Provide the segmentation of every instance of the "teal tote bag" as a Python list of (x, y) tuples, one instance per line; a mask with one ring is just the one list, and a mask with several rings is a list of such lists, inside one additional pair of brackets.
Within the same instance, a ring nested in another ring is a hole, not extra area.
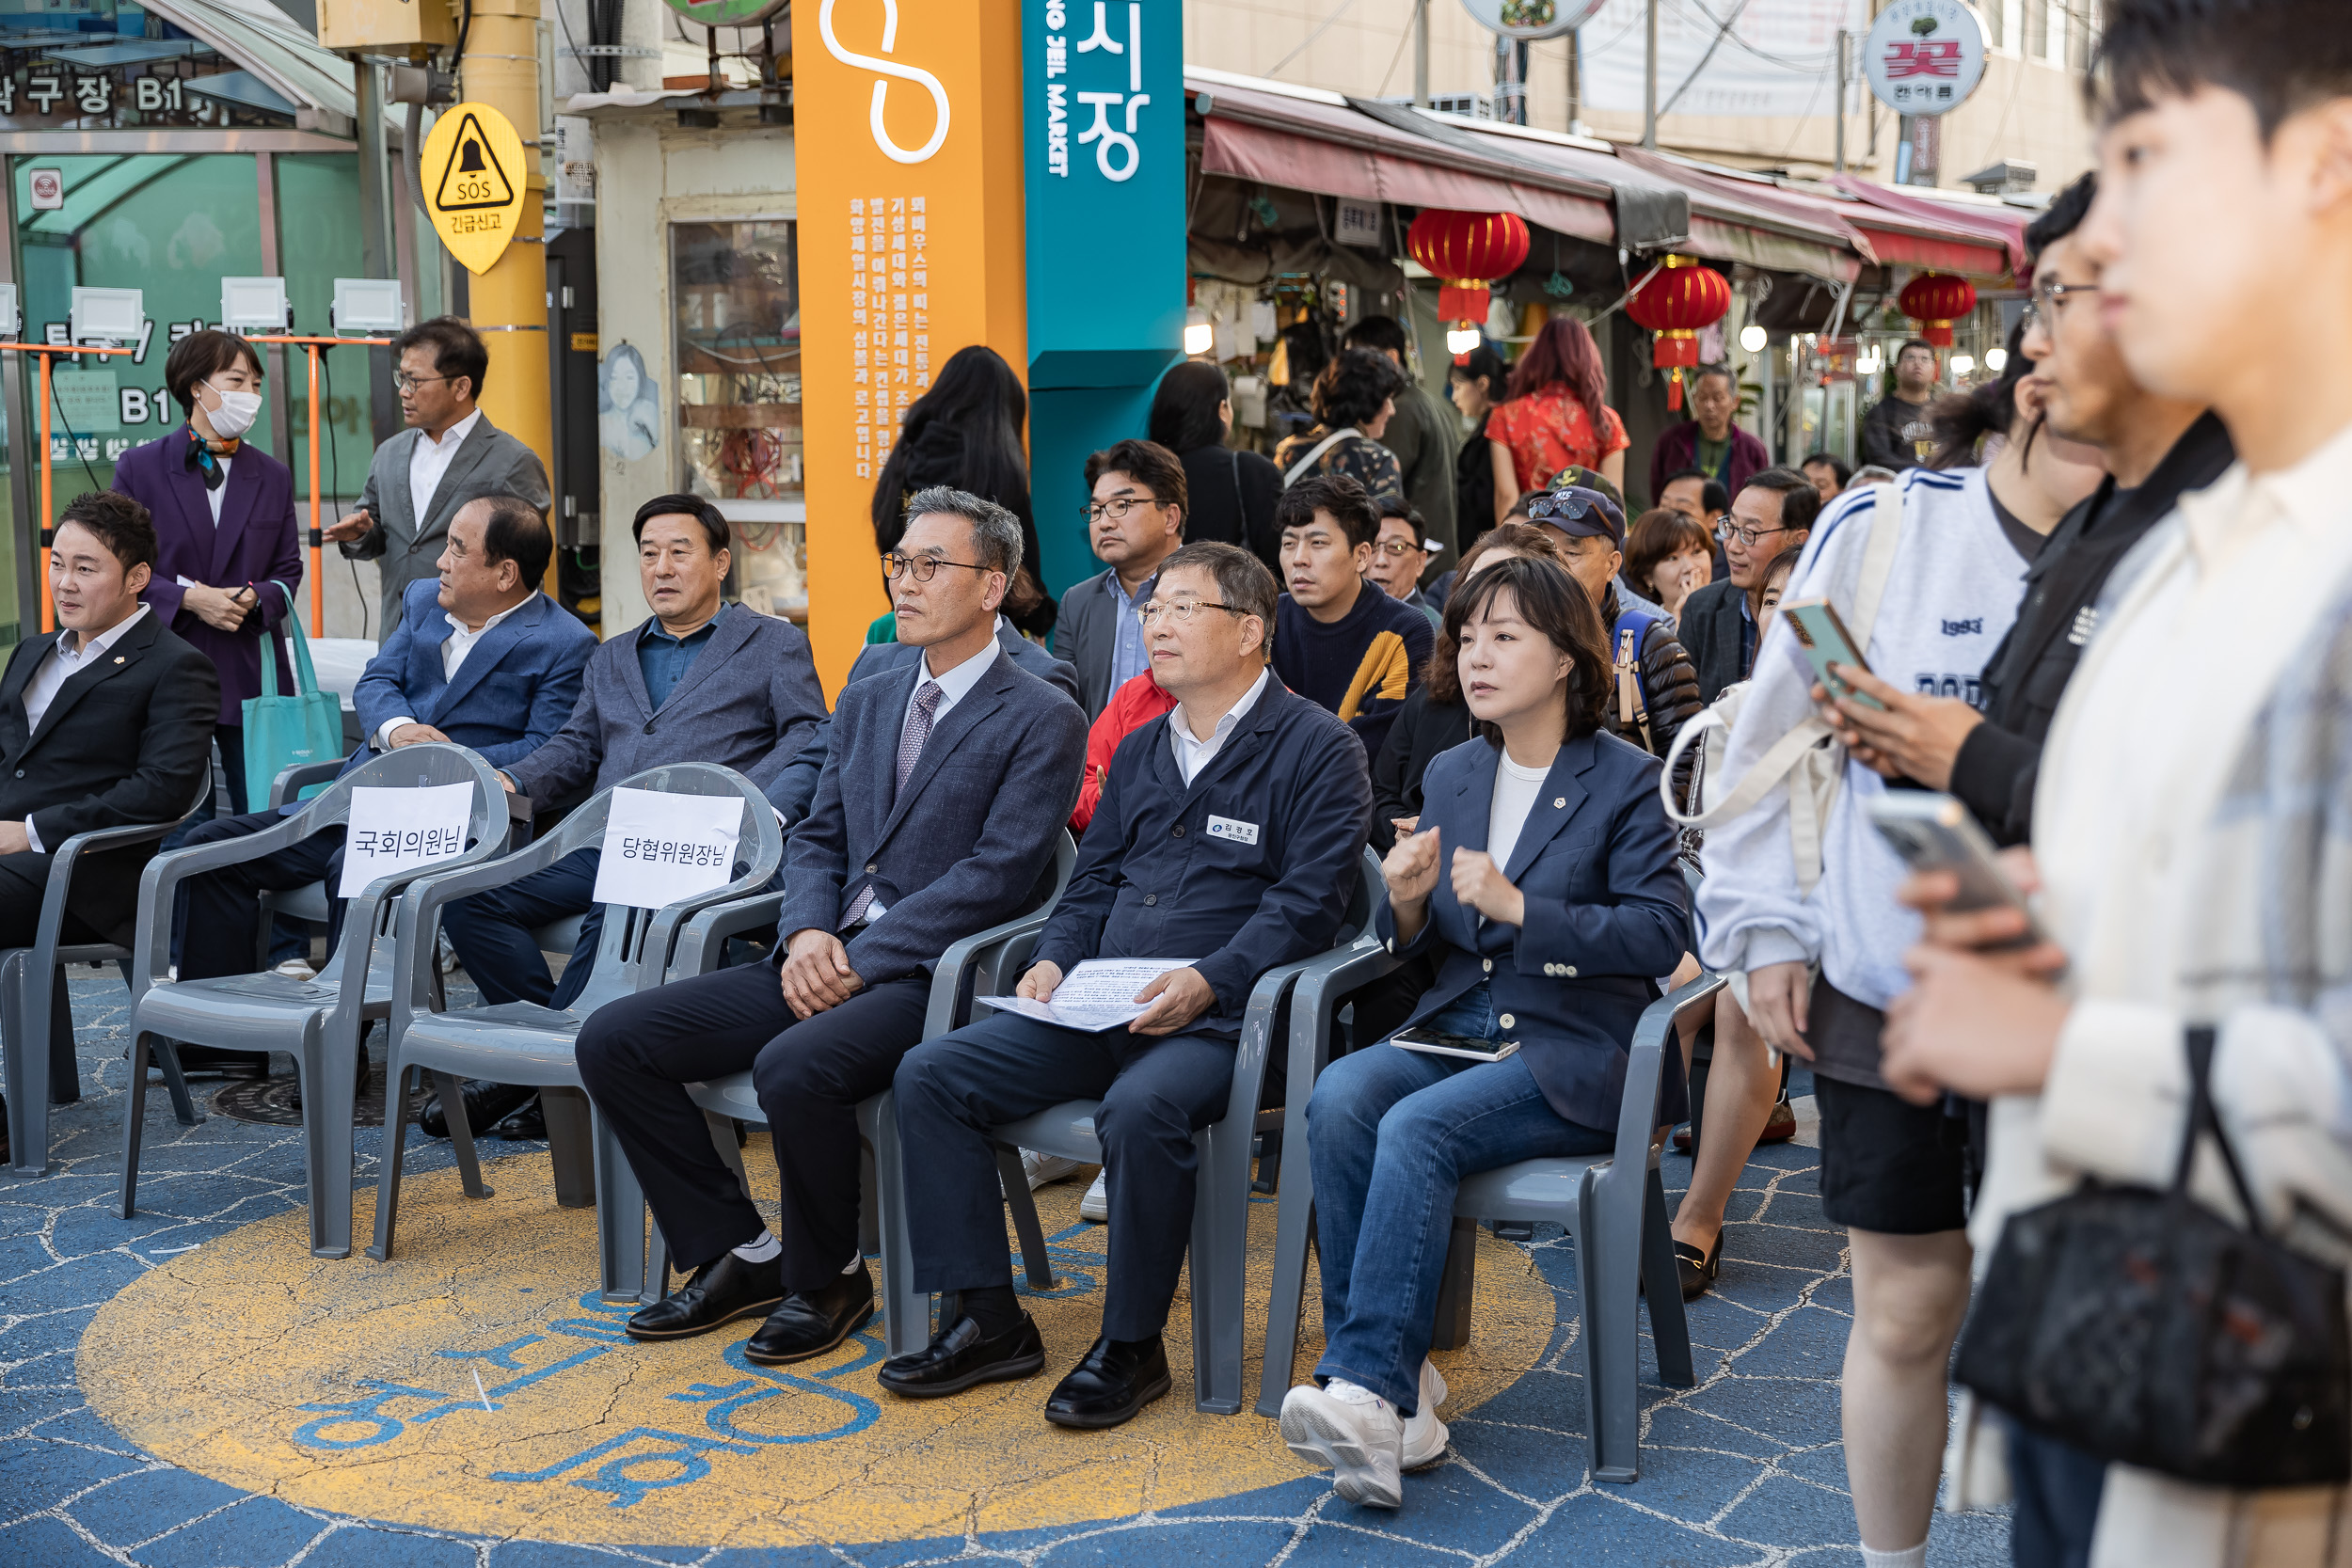
[[(281, 697), (277, 690), (276, 659), (265, 647), (261, 662), (262, 695), (243, 701), (244, 752), (248, 800), (244, 809), (255, 812), (266, 810), (273, 780), (286, 768), (340, 759), (344, 753), (341, 701), (336, 694), (320, 690), (290, 589), (276, 582), (287, 598), (287, 611), (278, 635), (290, 642), (297, 692)], [(322, 783), (300, 791), (303, 799), (326, 786)]]

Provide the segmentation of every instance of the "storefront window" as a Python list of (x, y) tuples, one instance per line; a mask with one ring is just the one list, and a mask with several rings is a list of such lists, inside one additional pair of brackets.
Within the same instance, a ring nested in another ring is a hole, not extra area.
[[(734, 590), (742, 602), (762, 612), (805, 621), (807, 601), (795, 225), (788, 220), (676, 224), (672, 227), (675, 353), (684, 489), (715, 499), (739, 532)], [(628, 410), (614, 407), (600, 417), (627, 420)]]
[[(20, 243), (24, 331), (34, 341), (69, 342), (72, 290), (77, 286), (141, 289), (150, 331), (134, 356), (56, 360), (50, 449), (57, 507), (83, 491), (110, 486), (114, 460), (130, 447), (161, 436), (179, 422), (179, 411), (163, 387), (164, 363), (172, 341), (218, 318), (221, 277), (262, 275), (259, 191), (255, 160), (246, 154), (22, 157), (15, 161), (14, 198)], [(62, 206), (36, 210), (30, 182), (36, 168), (62, 175)], [(27, 420), (39, 425), (40, 392), (37, 356), (24, 356)], [(265, 423), (255, 431), (256, 444), (268, 445)]]

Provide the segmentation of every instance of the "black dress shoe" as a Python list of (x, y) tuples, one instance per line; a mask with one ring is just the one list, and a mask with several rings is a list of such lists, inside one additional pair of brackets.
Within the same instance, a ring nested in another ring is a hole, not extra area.
[(547, 1141), (548, 1133), (541, 1101), (534, 1090), (530, 1100), (497, 1124), (493, 1135), (504, 1141)]
[[(509, 1085), (468, 1079), (462, 1087), (466, 1116), (470, 1132), (478, 1137), (489, 1134), (498, 1125), (538, 1093), (530, 1085)], [(450, 1134), (445, 1112), (437, 1092), (429, 1096), (418, 1117), (419, 1128), (428, 1136), (446, 1139)]]
[(818, 1291), (790, 1293), (746, 1344), (744, 1354), (749, 1360), (763, 1365), (782, 1365), (814, 1358), (834, 1350), (870, 1320), (874, 1312), (874, 1291), (871, 1275), (862, 1262), (853, 1273), (843, 1275)]
[(1704, 1253), (1687, 1243), (1676, 1242), (1673, 1246), (1681, 1292), (1686, 1303), (1705, 1294), (1719, 1275), (1724, 1238), (1720, 1229), (1711, 1246)]
[(1057, 1386), (1043, 1410), (1048, 1420), (1067, 1427), (1091, 1429), (1113, 1427), (1133, 1418), (1145, 1405), (1169, 1393), (1171, 1383), (1161, 1337), (1154, 1335), (1147, 1340), (1125, 1342), (1099, 1338), (1080, 1363)]
[(984, 1382), (1023, 1379), (1041, 1370), (1044, 1358), (1041, 1339), (1033, 1319), (1025, 1312), (1018, 1325), (993, 1338), (984, 1338), (977, 1323), (968, 1316), (959, 1317), (922, 1351), (889, 1359), (878, 1372), (877, 1381), (887, 1390), (901, 1397), (925, 1398), (952, 1394)]
[(765, 1315), (784, 1299), (781, 1257), (762, 1263), (749, 1263), (729, 1251), (697, 1269), (683, 1287), (660, 1302), (641, 1309), (626, 1323), (625, 1331), (630, 1338), (644, 1340), (691, 1337), (710, 1331), (739, 1319)]

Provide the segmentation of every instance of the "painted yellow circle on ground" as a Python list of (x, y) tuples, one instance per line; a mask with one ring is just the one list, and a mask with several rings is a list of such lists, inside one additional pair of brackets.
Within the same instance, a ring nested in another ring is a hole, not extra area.
[[(740, 1354), (753, 1322), (691, 1340), (643, 1346), (619, 1332), (628, 1310), (597, 1300), (594, 1211), (557, 1209), (546, 1157), (530, 1154), (485, 1167), (494, 1197), (467, 1201), (453, 1169), (408, 1179), (393, 1260), (311, 1259), (302, 1210), (255, 1223), (158, 1264), (104, 1305), (82, 1340), (77, 1373), (91, 1406), (127, 1438), (167, 1461), (224, 1482), (324, 1511), (436, 1528), (591, 1544), (769, 1546), (902, 1539), (1057, 1526), (1212, 1500), (1305, 1474), (1269, 1419), (1197, 1414), (1192, 1407), (1188, 1299), (1181, 1292), (1166, 1336), (1175, 1391), (1122, 1429), (1072, 1433), (1042, 1420), (1043, 1399), (1097, 1335), (1106, 1228), (1079, 1222), (1084, 1174), (1037, 1194), (1061, 1288), (1029, 1301), (1049, 1350), (1041, 1375), (931, 1402), (895, 1400), (873, 1380), (882, 1352), (879, 1320), (832, 1356), (785, 1369), (759, 1369)], [(1523, 1252), (1482, 1235), (1471, 1346), (1437, 1357), (1453, 1390), (1445, 1415), (1472, 1409), (1534, 1366), (1552, 1334), (1555, 1300)], [(1247, 1393), (1256, 1391), (1276, 1210), (1253, 1204)], [(1311, 1275), (1297, 1366), (1303, 1380), (1322, 1344)], [(772, 1213), (775, 1171), (758, 1136), (746, 1161)], [(355, 1202), (357, 1236), (373, 1224), (373, 1190)]]

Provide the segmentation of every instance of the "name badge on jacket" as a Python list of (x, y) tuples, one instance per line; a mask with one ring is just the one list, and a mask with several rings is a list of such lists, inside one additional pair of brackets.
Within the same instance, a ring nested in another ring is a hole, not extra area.
[(1214, 816), (1208, 817), (1206, 832), (1210, 836), (1253, 847), (1259, 843), (1260, 830), (1259, 825)]

